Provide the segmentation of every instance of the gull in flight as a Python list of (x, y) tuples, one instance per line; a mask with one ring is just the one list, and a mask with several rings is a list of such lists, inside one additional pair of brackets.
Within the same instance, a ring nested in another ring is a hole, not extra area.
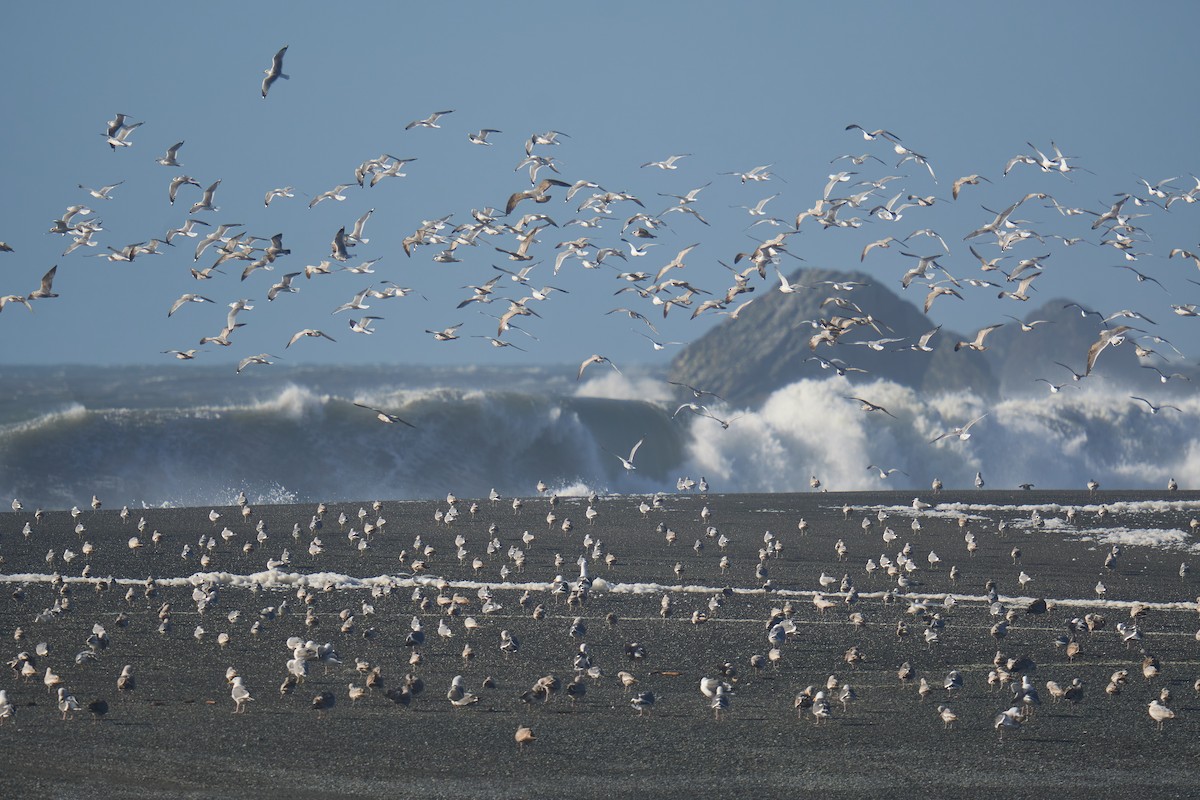
[(267, 365), (274, 364), (269, 359), (278, 357), (265, 353), (245, 357), (240, 361), (236, 371), (239, 374), (247, 367), (253, 364)]
[(719, 173), (727, 175), (734, 175), (740, 178), (741, 182), (744, 184), (748, 181), (760, 182), (769, 180), (773, 175), (768, 171), (772, 165), (759, 165), (746, 172), (738, 172), (734, 171)]
[(405, 131), (415, 127), (434, 128), (440, 128), (441, 126), (436, 124), (438, 119), (443, 116), (454, 112), (452, 108), (451, 110), (439, 111), (433, 113), (428, 117), (424, 119), (412, 121), (405, 126)]
[(551, 178), (545, 178), (529, 190), (514, 193), (509, 198), (506, 204), (505, 215), (510, 214), (521, 201), (531, 199), (538, 203), (544, 203), (549, 201), (550, 197), (547, 192), (552, 186), (571, 187), (566, 182)]
[[(1181, 373), (1165, 373), (1155, 365), (1142, 365), (1142, 369), (1152, 369), (1158, 374), (1160, 382), (1165, 384), (1166, 383), (1173, 379), (1182, 379), (1190, 382), (1190, 378)], [(30, 298), (32, 299), (33, 295), (31, 293)]]
[(390, 424), (399, 423), (415, 429), (417, 427), (396, 415), (359, 403), (355, 402), (354, 405), (372, 412), (376, 415), (380, 422)]
[(674, 163), (679, 160), (692, 154), (680, 154), (670, 156), (666, 159), (661, 161), (653, 161), (642, 164), (640, 168), (655, 167), (665, 170), (674, 170), (679, 168)]
[(1126, 332), (1137, 329), (1130, 326), (1123, 325), (1104, 330), (1096, 341), (1089, 347), (1084, 377), (1090, 374), (1101, 352), (1107, 347), (1111, 345), (1115, 346), (1124, 341)]
[(41, 278), (39, 288), (28, 294), (26, 300), (57, 298), (59, 295), (52, 291), (52, 284), (56, 274), (57, 264), (48, 270)]
[(973, 186), (978, 185), (980, 181), (992, 182), (987, 178), (977, 174), (973, 174), (967, 176), (961, 177), (955, 180), (952, 185), (952, 199), (957, 200), (959, 194), (963, 186), (969, 185)]
[(374, 316), (364, 316), (357, 320), (349, 319), (349, 326), (352, 332), (369, 335), (375, 333), (374, 329), (370, 327), (373, 321), (383, 319), (382, 317)]
[(123, 123), (124, 115), (118, 114), (116, 115), (123, 121), (115, 127), (110, 123), (106, 140), (110, 147), (114, 150), (119, 147), (128, 147), (132, 146), (132, 142), (127, 141), (130, 134), (144, 123), (138, 122), (131, 125), (126, 125)]
[(291, 198), (295, 196), (294, 191), (294, 187), (290, 186), (275, 188), (270, 190), (265, 194), (264, 201), (264, 205), (268, 207), (273, 199), (281, 197), (284, 198)]
[(188, 213), (193, 214), (203, 210), (214, 211), (220, 210), (213, 205), (214, 194), (221, 182), (220, 178), (204, 190), (201, 200), (194, 203)]
[(711, 396), (722, 402), (723, 398), (713, 392), (699, 389), (685, 383), (673, 381), (668, 381), (669, 384), (684, 388), (691, 392), (696, 399), (701, 399), (705, 396)]
[(1058, 384), (1054, 384), (1050, 380), (1042, 378), (1037, 378), (1034, 382), (1042, 382), (1046, 383), (1051, 394), (1056, 394), (1064, 388), (1077, 388), (1066, 382)]
[(777, 266), (774, 268), (780, 281), (779, 292), (786, 294), (796, 293), (809, 288), (803, 284), (799, 283), (790, 283)]
[(175, 301), (168, 312), (168, 317), (172, 316), (180, 308), (184, 305), (190, 302), (202, 303), (205, 302), (213, 303), (214, 301), (206, 297), (192, 293), (185, 293), (180, 298)]
[[(620, 371), (610, 359), (601, 355), (595, 354), (584, 360), (580, 366), (577, 377), (577, 381), (581, 379), (584, 371), (591, 364), (607, 363), (620, 375)], [(632, 453), (629, 459), (632, 460)]]
[(735, 207), (746, 209), (751, 216), (765, 216), (766, 213), (764, 208), (767, 203), (779, 196), (779, 192), (759, 201), (754, 207), (740, 206)]
[(311, 208), (325, 200), (332, 199), (339, 201), (345, 201), (345, 195), (342, 193), (352, 185), (350, 184), (339, 184), (332, 189), (321, 193), (314, 197), (310, 202), (308, 207)]
[(103, 186), (98, 189), (87, 187), (81, 184), (77, 187), (88, 192), (91, 197), (98, 199), (103, 199), (107, 200), (112, 199), (110, 193), (117, 187), (123, 184), (125, 181), (118, 181), (117, 183)]
[(283, 58), (289, 46), (285, 45), (273, 56), (272, 62), (270, 67), (263, 72), (265, 76), (261, 85), (261, 95), (265, 99), (271, 86), (279, 79), (289, 79), (290, 76), (282, 72), (283, 62)]
[(304, 329), (293, 334), (286, 346), (285, 344), (285, 349), (289, 347), (301, 338), (308, 337), (322, 337), (332, 341), (336, 341), (326, 333), (316, 329)]
[(872, 131), (868, 131), (860, 125), (852, 123), (846, 126), (845, 130), (850, 130), (855, 129), (861, 132), (865, 140), (872, 141), (881, 136), (894, 144), (900, 141), (899, 137), (889, 131), (882, 129)]
[(884, 468), (873, 464), (869, 464), (866, 469), (869, 470), (876, 470), (879, 474), (880, 479), (885, 480), (893, 473), (898, 472), (908, 477), (908, 473), (898, 468)]
[(268, 302), (272, 301), (281, 293), (295, 293), (299, 290), (292, 286), (292, 280), (302, 274), (301, 272), (290, 273), (284, 274), (279, 281), (271, 286), (268, 291), (267, 296)]
[(956, 343), (954, 347), (955, 352), (965, 348), (977, 351), (982, 351), (988, 349), (983, 343), (985, 338), (993, 331), (1003, 326), (1003, 323), (988, 326), (978, 331), (973, 341), (961, 341)]
[(178, 151), (183, 145), (185, 141), (179, 141), (168, 148), (165, 154), (155, 161), (161, 165), (171, 167), (181, 167), (182, 165), (178, 162), (177, 157)]
[(628, 471), (636, 470), (636, 466), (632, 463), (638, 450), (644, 442), (644, 438), (637, 441), (630, 451), (628, 457), (623, 457), (605, 449), (605, 451), (616, 457), (622, 462), (622, 466)]
[(1141, 401), (1147, 405), (1151, 414), (1156, 414), (1162, 409), (1167, 408), (1182, 412), (1182, 410), (1178, 407), (1173, 405), (1167, 404), (1156, 405), (1150, 401), (1144, 398), (1135, 396), (1131, 396), (1131, 399)]
[(181, 175), (172, 179), (169, 185), (168, 195), (170, 204), (173, 205), (176, 199), (177, 193), (179, 188), (184, 185), (191, 185), (199, 188), (200, 184), (194, 180), (191, 176)]
[(494, 144), (487, 140), (488, 135), (494, 133), (501, 133), (503, 132), (495, 129), (482, 129), (477, 133), (468, 134), (468, 140), (472, 143), (478, 145), (491, 146)]
[(970, 438), (969, 429), (974, 425), (986, 417), (986, 413), (961, 426), (941, 434), (930, 440), (931, 444), (945, 438), (952, 436), (957, 436), (960, 440), (965, 441)]
[(868, 412), (881, 411), (885, 414), (895, 419), (899, 419), (884, 407), (858, 397), (850, 396), (844, 396), (844, 398), (859, 402), (861, 410)]
[(459, 338), (456, 332), (459, 327), (463, 324), (461, 323), (446, 328), (440, 331), (425, 329), (425, 332), (430, 334), (438, 341), (447, 341), (454, 340)]

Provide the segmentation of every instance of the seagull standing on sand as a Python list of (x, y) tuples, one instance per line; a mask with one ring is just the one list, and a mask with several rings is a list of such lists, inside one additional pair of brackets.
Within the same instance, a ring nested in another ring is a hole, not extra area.
[(536, 736), (531, 728), (527, 726), (520, 726), (516, 731), (514, 737), (520, 752), (523, 749), (524, 745), (528, 743), (536, 740)]
[(249, 691), (244, 685), (241, 675), (235, 675), (232, 679), (231, 697), (235, 704), (234, 714), (245, 712), (245, 703), (253, 699)]
[(1149, 715), (1156, 724), (1159, 731), (1163, 731), (1164, 722), (1168, 719), (1172, 719), (1176, 716), (1174, 711), (1161, 702), (1158, 698), (1154, 698), (1150, 703), (1148, 709)]
[[(73, 714), (77, 711), (83, 710), (83, 706), (79, 704), (78, 700), (74, 698), (74, 694), (68, 694), (65, 686), (59, 686), (59, 711), (62, 711), (62, 718), (66, 719), (68, 714)], [(1159, 723), (1159, 727), (1162, 727), (1162, 723)]]

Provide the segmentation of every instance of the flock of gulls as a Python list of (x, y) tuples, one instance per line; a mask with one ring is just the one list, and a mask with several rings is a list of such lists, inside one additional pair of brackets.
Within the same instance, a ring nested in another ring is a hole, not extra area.
[[(554, 282), (565, 271), (593, 271), (592, 292), (611, 291), (620, 304), (605, 313), (629, 319), (632, 330), (658, 351), (682, 343), (663, 336), (658, 326), (723, 315), (735, 325), (747, 307), (768, 292), (823, 294), (828, 316), (804, 321), (814, 360), (843, 374), (854, 371), (851, 343), (879, 349), (932, 352), (939, 325), (913, 341), (888, 335), (887, 322), (855, 300), (860, 281), (828, 282), (810, 286), (790, 281), (782, 267), (804, 260), (799, 234), (852, 236), (855, 255), (884, 279), (924, 293), (924, 312), (940, 304), (997, 297), (1018, 307), (1031, 299), (1063, 250), (1084, 247), (1109, 281), (1128, 280), (1130, 308), (1099, 310), (1078, 307), (1083, 317), (1096, 317), (1096, 339), (1064, 373), (1040, 377), (1054, 393), (1090, 378), (1104, 351), (1129, 341), (1144, 366), (1167, 380), (1186, 379), (1169, 365), (1182, 352), (1156, 331), (1158, 314), (1196, 317), (1200, 307), (1176, 298), (1163, 282), (1180, 262), (1200, 268), (1200, 246), (1180, 241), (1153, 248), (1146, 227), (1150, 218), (1179, 213), (1200, 200), (1200, 177), (1147, 178), (1092, 207), (1063, 205), (1053, 194), (1088, 169), (1053, 142), (1046, 148), (1030, 143), (990, 173), (971, 173), (939, 184), (934, 161), (897, 133), (850, 124), (845, 129), (864, 149), (832, 158), (827, 183), (789, 208), (771, 164), (698, 176), (691, 190), (635, 194), (606, 186), (591, 176), (572, 175), (556, 153), (569, 150), (570, 134), (555, 130), (531, 133), (518, 147), (512, 193), (461, 213), (431, 214), (402, 239), (405, 258), (472, 270), (462, 295), (447, 302), (390, 279), (369, 283), (329, 304), (339, 331), (315, 319), (300, 323), (278, 349), (288, 351), (386, 331), (391, 324), (382, 311), (404, 299), (446, 303), (446, 324), (423, 332), (441, 344), (476, 338), (495, 348), (534, 349), (543, 336), (539, 309), (569, 293)], [(124, 181), (81, 189), (48, 230), (65, 242), (62, 258), (94, 254), (114, 264), (159, 257), (186, 262), (196, 284), (163, 310), (170, 316), (200, 313), (200, 305), (223, 308), (210, 333), (194, 343), (177, 343), (162, 352), (182, 360), (200, 359), (216, 348), (238, 348), (239, 334), (263, 303), (285, 305), (288, 293), (334, 292), (336, 274), (370, 280), (387, 253), (368, 253), (374, 209), (363, 201), (381, 182), (402, 180), (418, 159), (384, 154), (347, 166), (346, 180), (327, 190), (264, 186), (263, 205), (272, 208), (306, 194), (309, 206), (345, 202), (362, 210), (354, 221), (329, 231), (329, 252), (292, 256), (283, 232), (249, 230), (224, 218), (222, 193), (219, 176), (199, 180), (183, 172), (184, 141), (164, 142), (164, 203), (180, 209), (180, 225), (132, 243), (106, 242), (101, 209), (120, 201)], [(706, 200), (717, 182), (766, 194), (731, 207), (743, 210), (749, 244), (738, 252), (706, 252), (702, 238), (713, 229)], [(966, 203), (987, 183), (1001, 188), (1018, 171), (1041, 181), (1039, 190), (1010, 197), (999, 210), (986, 210), (962, 237), (934, 228), (941, 207)], [(489, 127), (452, 134), (453, 109), (443, 109), (406, 124), (402, 136), (463, 136), (463, 147), (506, 147), (504, 131)], [(119, 112), (101, 130), (108, 149), (133, 159), (146, 138), (145, 121)], [(1, 288), (0, 309), (39, 304), (59, 297), (56, 264), (28, 291)], [(954, 345), (954, 350), (985, 351), (990, 333), (1010, 324), (1030, 334), (1045, 322), (1005, 314)], [(260, 80), (263, 103), (280, 91), (303, 91), (303, 76), (281, 88), (288, 47), (277, 50)], [(690, 153), (677, 153), (640, 163), (640, 173), (687, 174)], [(243, 352), (237, 372), (279, 362), (278, 354)], [(1129, 398), (1149, 413), (1178, 413), (1179, 406), (1152, 397)], [(679, 408), (730, 427), (713, 405), (692, 402)], [(619, 366), (602, 353), (580, 354), (579, 380), (592, 365)], [(887, 410), (868, 398), (850, 397), (868, 411)], [(368, 408), (386, 422), (397, 421), (393, 411)], [(0, 243), (8, 259), (25, 245)], [(693, 242), (677, 249), (666, 234)]]
[[(817, 491), (814, 519), (767, 517), (776, 530), (752, 530), (755, 508), (745, 497), (708, 495), (708, 484), (681, 477), (679, 494), (561, 499), (540, 482), (533, 497), (414, 503), (324, 504), (256, 509), (241, 495), (235, 507), (107, 511), (95, 496), (89, 510), (29, 511), (17, 499), (0, 521), (8, 677), (0, 694), (0, 727), (121, 714), (147, 697), (162, 705), (206, 699), (242, 717), (265, 705), (324, 718), (349, 708), (460, 710), (475, 706), (512, 715), (518, 749), (538, 741), (539, 714), (615, 712), (654, 718), (660, 709), (719, 722), (737, 714), (742, 696), (754, 698), (756, 712), (821, 727), (883, 714), (946, 729), (992, 727), (1002, 741), (1023, 729), (1103, 717), (1144, 723), (1163, 733), (1176, 717), (1180, 681), (1200, 694), (1200, 668), (1182, 630), (1200, 607), (1196, 601), (1141, 601), (1146, 559), (1170, 560), (1162, 550), (1127, 555), (1123, 546), (1077, 548), (1082, 565), (1057, 552), (1068, 545), (1049, 530), (1128, 525), (1143, 512), (1129, 504), (967, 510), (937, 494), (906, 506), (834, 506)], [(1051, 598), (1029, 594), (1057, 558), (1057, 569), (1099, 577), (1090, 597)], [(1178, 567), (1180, 597), (1190, 589), (1186, 560)], [(1200, 505), (1183, 503), (1164, 511), (1176, 520)], [(1105, 581), (1124, 588), (1125, 600), (1108, 596)]]

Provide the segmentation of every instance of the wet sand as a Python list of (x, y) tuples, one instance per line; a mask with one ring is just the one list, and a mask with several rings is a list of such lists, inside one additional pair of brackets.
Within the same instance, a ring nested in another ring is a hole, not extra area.
[[(314, 505), (215, 509), (174, 509), (82, 511), (77, 522), (67, 512), (0, 514), (0, 632), (5, 662), (45, 641), (50, 649), (28, 683), (9, 670), (1, 680), (16, 717), (0, 725), (0, 793), (7, 797), (397, 796), (402, 797), (686, 796), (857, 797), (877, 795), (1119, 797), (1149, 791), (1160, 797), (1198, 797), (1200, 643), (1197, 570), (1181, 579), (1179, 563), (1195, 560), (1190, 520), (1200, 516), (1200, 494), (1036, 492), (922, 493), (924, 502), (1000, 506), (968, 511), (964, 529), (956, 507), (920, 512), (920, 531), (912, 530), (911, 493), (673, 496), (642, 514), (640, 497), (600, 498), (595, 524), (587, 524), (583, 499), (526, 498), (518, 515), (507, 498), (470, 514), (467, 498), (451, 526), (434, 520), (446, 502), (331, 503), (313, 532)], [(996, 653), (1025, 658), (1043, 704), (1001, 740), (992, 719), (1013, 703), (1011, 690), (987, 685)], [(541, 675), (554, 674), (567, 686), (581, 641), (602, 673), (574, 705), (562, 690), (544, 704), (519, 699)], [(295, 577), (276, 588), (227, 577), (259, 573), (287, 547), (291, 561), (274, 575), (323, 572), (373, 581), (297, 594)], [(312, 664), (302, 685), (281, 697), (291, 636), (334, 645), (342, 664)], [(831, 718), (819, 724), (793, 701), (806, 686), (823, 689), (831, 674), (858, 695), (843, 708), (832, 690)], [(111, 709), (100, 722), (83, 710), (64, 722), (41, 677), (49, 666), (82, 704), (104, 697)], [(749, 657), (770, 651), (767, 621), (789, 601), (797, 630), (780, 648), (781, 660), (756, 672)], [(897, 580), (863, 569), (867, 559), (893, 558), (909, 542), (916, 583), (885, 603)], [(1105, 569), (1106, 531), (1129, 542), (1142, 530), (1177, 530), (1175, 549), (1127, 543), (1113, 569)], [(585, 603), (575, 606), (544, 588), (559, 574), (574, 586), (582, 553), (594, 582)], [(730, 664), (730, 706), (718, 721), (697, 685)], [(1081, 651), (1071, 664), (1054, 640), (1088, 612), (1105, 616), (1105, 630), (1076, 635)], [(216, 572), (217, 597), (200, 615), (190, 586), (169, 579)], [(1003, 640), (990, 633), (998, 618), (981, 598), (990, 578), (1014, 618)], [(1137, 621), (1143, 638), (1127, 645), (1115, 631), (1135, 600), (1153, 604)], [(358, 659), (380, 668), (384, 685), (351, 704), (346, 685), (365, 683)], [(1166, 687), (1177, 716), (1158, 732), (1146, 707)], [(225, 673), (236, 668), (255, 699), (236, 716)], [(105, 626), (110, 644), (95, 659), (75, 664), (95, 623)], [(426, 687), (404, 708), (383, 696), (413, 673)], [(1045, 683), (1084, 681), (1082, 703), (1052, 702)], [(363, 531), (358, 508), (387, 521), (361, 551), (347, 531)], [(416, 667), (404, 642), (415, 614), (427, 636)], [(455, 674), (480, 701), (458, 709), (445, 698)], [(896, 673), (906, 660), (934, 689), (926, 700)], [(812, 603), (822, 573), (838, 579), (824, 594), (836, 604), (822, 613)], [(654, 691), (658, 702), (641, 718), (629, 705), (636, 690)], [(923, 617), (937, 612), (945, 622), (936, 644), (925, 644)], [(137, 689), (118, 696), (115, 682), (124, 664), (133, 665)], [(783, 547), (756, 577), (767, 530)], [(336, 706), (319, 715), (310, 703), (323, 690), (336, 694)], [(1046, 504), (1044, 528), (1029, 527), (1030, 510), (1015, 505)], [(1110, 674), (1130, 671), (1120, 695), (1105, 696)], [(486, 582), (499, 609), (484, 613), (477, 586)], [(524, 724), (537, 739), (519, 752), (512, 736)], [(521, 641), (517, 654), (500, 652), (501, 629)], [(1144, 655), (1157, 656), (1162, 674), (1143, 680)], [(453, 617), (436, 600), (457, 594), (466, 600)], [(860, 595), (853, 605), (837, 589), (845, 574)], [(1046, 614), (1024, 613), (1032, 597), (1053, 601)], [(1072, 525), (1049, 504), (1082, 506)], [(962, 690), (941, 688), (951, 668), (963, 674)], [(960, 721), (947, 731), (937, 713), (948, 704)], [(639, 680), (628, 693), (615, 676), (623, 669)], [(498, 526), (499, 552), (486, 553), (491, 524)], [(525, 551), (523, 572), (507, 554), (511, 546)], [(170, 631), (159, 633), (162, 605), (169, 604)], [(646, 647), (644, 660), (626, 656), (633, 641)], [(1096, 581), (1105, 583), (1107, 607), (1097, 607)], [(864, 660), (849, 666), (843, 656), (854, 645)], [(579, 639), (568, 632), (575, 616), (587, 627)], [(66, 576), (67, 594), (41, 574)], [(968, 554), (964, 532), (974, 533), (979, 549)], [(672, 598), (670, 615), (661, 616), (663, 594)], [(444, 618), (454, 637), (437, 635)], [(308, 555), (315, 534), (323, 552)], [(97, 592), (98, 578), (118, 580)], [(671, 545), (659, 525), (678, 534)], [(145, 596), (147, 576), (160, 582)]]

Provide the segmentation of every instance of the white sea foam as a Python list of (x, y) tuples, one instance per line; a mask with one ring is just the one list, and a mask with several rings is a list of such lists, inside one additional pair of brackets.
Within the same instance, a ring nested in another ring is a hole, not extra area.
[[(647, 377), (633, 376), (616, 372), (604, 364), (590, 366), (585, 374), (589, 377), (575, 390), (575, 396), (621, 400), (631, 400), (668, 403), (675, 392), (671, 386), (660, 380)], [(598, 375), (594, 372), (598, 370), (602, 371)]]
[[(500, 582), (465, 580), (448, 580), (435, 575), (406, 573), (360, 577), (331, 572), (298, 573), (277, 569), (245, 574), (222, 572), (200, 572), (185, 576), (154, 578), (155, 585), (161, 587), (192, 587), (208, 585), (241, 589), (292, 590), (302, 587), (320, 590), (328, 588), (346, 591), (382, 589), (394, 590), (421, 587), (449, 590), (504, 592), (550, 592), (553, 582)], [(738, 595), (810, 600), (817, 594), (830, 598), (844, 598), (842, 593), (750, 587), (711, 586), (700, 584), (665, 584), (653, 582), (622, 583), (596, 578), (592, 584), (592, 591), (623, 595), (644, 596), (665, 594), (702, 595), (722, 594), (729, 590)], [(1140, 606), (1151, 610), (1195, 612), (1200, 609), (1200, 603), (1189, 601), (1169, 601), (1112, 600), (1095, 598), (1041, 598), (1062, 607), (1128, 609)], [(0, 574), (0, 583), (19, 584), (49, 583), (60, 580), (67, 583), (94, 584), (99, 578), (83, 578), (41, 573)], [(952, 595), (957, 603), (986, 604), (991, 602), (987, 596), (955, 593), (924, 593), (908, 592), (901, 601), (941, 602)], [(1022, 607), (1034, 602), (1034, 597), (1001, 595), (1000, 600), (1009, 606)], [(146, 578), (118, 578), (112, 580), (118, 585), (145, 586)], [(862, 599), (882, 599), (884, 592), (859, 592)]]
[[(718, 417), (738, 417), (728, 430), (705, 418), (690, 419), (688, 457), (680, 470), (715, 477), (726, 491), (807, 491), (809, 475), (818, 475), (826, 488), (836, 491), (910, 488), (927, 491), (932, 477), (940, 477), (947, 487), (971, 487), (976, 471), (983, 472), (988, 488), (1013, 488), (1028, 481), (1040, 487), (1082, 487), (1092, 478), (1105, 485), (1133, 488), (1163, 488), (1171, 476), (1184, 487), (1200, 485), (1200, 397), (1172, 398), (1182, 410), (1151, 415), (1125, 394), (1095, 389), (1051, 396), (1031, 395), (992, 403), (967, 390), (923, 398), (910, 389), (885, 380), (854, 384), (841, 377), (802, 380), (773, 392), (758, 410), (719, 408)], [(986, 418), (972, 428), (969, 440), (949, 437), (931, 445), (930, 439), (986, 413)], [(848, 396), (861, 397), (886, 408), (897, 420), (878, 412), (863, 412)], [(883, 480), (868, 464), (903, 470)]]
[[(845, 378), (803, 379), (776, 391), (757, 409), (737, 409), (707, 397), (709, 411), (730, 425), (683, 410), (673, 418), (680, 394), (664, 381), (618, 373), (600, 364), (589, 369), (586, 383), (538, 391), (528, 388), (470, 389), (403, 385), (353, 386), (344, 397), (301, 381), (281, 382), (252, 402), (211, 402), (229, 392), (205, 392), (204, 402), (189, 403), (185, 383), (177, 407), (160, 407), (171, 395), (163, 384), (137, 408), (96, 410), (75, 405), (0, 428), (0, 496), (10, 495), (47, 508), (69, 508), (100, 490), (110, 502), (203, 505), (226, 501), (230, 486), (267, 499), (334, 500), (367, 496), (414, 498), (440, 497), (450, 488), (462, 497), (484, 497), (493, 486), (506, 495), (529, 494), (540, 479), (565, 495), (593, 489), (626, 492), (674, 492), (678, 476), (704, 477), (720, 492), (807, 492), (810, 475), (832, 491), (905, 489), (928, 501), (930, 480), (937, 476), (950, 488), (972, 485), (976, 471), (982, 471), (989, 489), (1031, 482), (1040, 487), (1082, 487), (1093, 477), (1105, 486), (1162, 488), (1171, 476), (1185, 489), (1200, 486), (1200, 398), (1173, 399), (1184, 411), (1151, 415), (1125, 396), (1078, 390), (1067, 397), (1039, 395), (990, 403), (969, 390), (925, 399), (907, 387), (881, 380), (851, 385)], [(350, 404), (355, 400), (411, 418), (419, 427), (383, 426), (370, 414)], [(987, 412), (966, 442), (952, 436), (931, 445), (930, 439)], [(635, 472), (625, 472), (610, 453), (624, 451), (644, 437)], [(886, 407), (896, 418), (863, 410), (846, 396), (859, 396)], [(867, 465), (902, 469), (884, 480)]]

